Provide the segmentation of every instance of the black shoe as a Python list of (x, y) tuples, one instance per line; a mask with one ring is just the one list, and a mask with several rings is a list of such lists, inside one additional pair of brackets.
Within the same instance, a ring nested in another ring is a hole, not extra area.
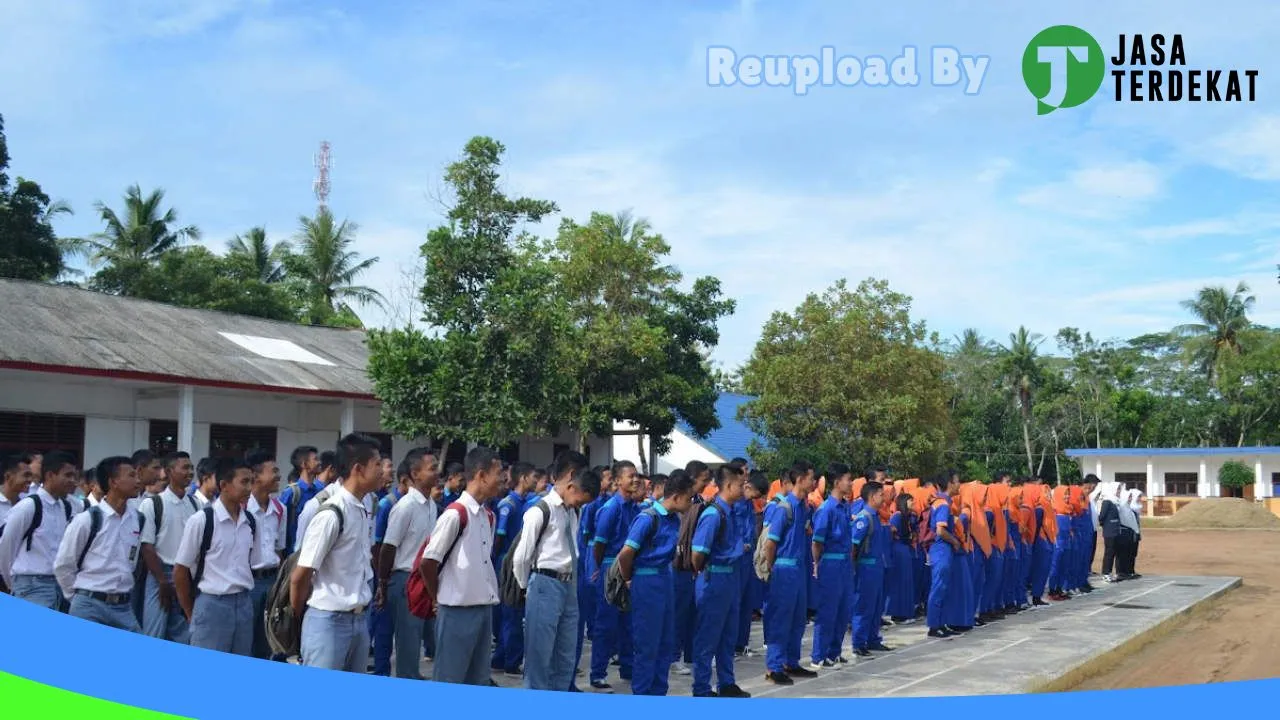
[(771, 682), (777, 685), (788, 686), (795, 684), (790, 676), (783, 672), (768, 672), (765, 677), (767, 681)]
[(866, 649), (862, 648), (858, 648), (853, 651), (856, 656), (861, 657), (870, 657), (871, 655), (870, 651)]
[(721, 686), (715, 695), (722, 698), (750, 698), (751, 694), (743, 690), (735, 684), (730, 685)]
[(709, 691), (706, 693), (695, 693), (692, 697), (696, 697), (711, 698), (718, 697), (718, 694), (714, 691)]
[(597, 691), (607, 693), (612, 693), (613, 689), (611, 685), (604, 681), (591, 681), (590, 686)]
[(817, 672), (805, 668), (797, 667), (792, 667), (785, 670), (786, 674), (794, 678), (814, 678), (818, 676)]
[(1033, 598), (1032, 605), (1035, 607), (1044, 607), (1050, 605), (1041, 598)]
[(1086, 584), (1079, 590), (1085, 594), (1093, 592), (1095, 588), (1093, 588), (1090, 584)]
[(947, 629), (954, 634), (963, 634), (970, 631), (972, 629), (971, 627), (957, 626), (948, 626)]
[(988, 623), (980, 618), (975, 620), (975, 627), (985, 627)]
[(926, 637), (937, 639), (950, 639), (954, 634), (945, 629), (938, 628), (940, 629), (930, 629)]
[(894, 649), (887, 646), (882, 643), (876, 643), (869, 646), (868, 650), (876, 652), (890, 652)]

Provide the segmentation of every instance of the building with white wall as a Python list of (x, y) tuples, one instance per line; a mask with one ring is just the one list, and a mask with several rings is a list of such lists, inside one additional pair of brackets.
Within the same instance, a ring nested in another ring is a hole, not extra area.
[[(128, 455), (140, 448), (187, 451), (195, 458), (241, 454), (250, 449), (269, 450), (287, 470), (292, 449), (303, 444), (331, 450), (342, 434), (357, 431), (372, 435), (398, 460), (410, 447), (440, 443), (392, 436), (380, 426), (380, 407), (366, 373), (367, 352), (363, 331), (305, 326), (212, 311), (179, 308), (153, 302), (31, 282), (0, 280), (0, 412), (0, 452), (69, 450), (89, 465), (109, 455)], [(560, 437), (527, 437), (501, 449), (505, 458), (548, 466), (557, 452), (572, 446), (571, 434)], [(589, 438), (588, 446), (593, 464), (609, 462), (610, 439)], [(458, 442), (447, 452), (450, 460), (461, 460), (468, 448)]]
[(746, 395), (731, 393), (720, 393), (714, 408), (721, 427), (700, 439), (689, 425), (683, 422), (677, 423), (677, 428), (668, 436), (671, 441), (670, 451), (655, 458), (650, 438), (641, 438), (636, 425), (628, 421), (615, 422), (612, 451), (614, 459), (631, 461), (638, 467), (649, 467), (651, 473), (669, 474), (676, 469), (683, 469), (690, 462), (698, 460), (714, 468), (739, 456), (754, 461), (747, 450), (753, 439), (762, 445), (766, 443), (737, 418), (738, 408), (752, 398)]
[(1191, 499), (1231, 496), (1230, 490), (1223, 491), (1218, 479), (1218, 473), (1224, 463), (1235, 460), (1254, 470), (1255, 483), (1242, 492), (1244, 498), (1266, 502), (1270, 506), (1280, 484), (1280, 447), (1206, 447), (1202, 448), (1129, 448), (1069, 449), (1065, 454), (1080, 463), (1082, 473), (1092, 473), (1104, 481), (1115, 481), (1140, 490), (1152, 500), (1151, 512), (1158, 515), (1169, 514)]

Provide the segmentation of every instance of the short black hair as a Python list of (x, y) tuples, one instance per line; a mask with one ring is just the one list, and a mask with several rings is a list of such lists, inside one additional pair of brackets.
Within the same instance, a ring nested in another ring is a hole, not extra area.
[(381, 445), (375, 438), (359, 433), (352, 433), (339, 440), (336, 450), (338, 455), (337, 462), (338, 471), (343, 478), (349, 478), (354, 466), (366, 464), (380, 456)]
[(791, 467), (792, 475), (792, 482), (796, 481), (808, 473), (814, 471), (814, 466), (811, 462), (804, 460), (797, 460)]
[(167, 469), (172, 468), (180, 460), (185, 459), (190, 460), (190, 454), (184, 451), (175, 451), (165, 455), (162, 460), (163, 466)]
[(769, 483), (767, 475), (761, 471), (752, 471), (748, 477), (748, 483), (762, 495), (768, 492)]
[(323, 471), (337, 467), (337, 453), (333, 451), (324, 451), (318, 455), (319, 470)]
[(197, 475), (197, 480), (202, 480), (207, 477), (216, 475), (216, 459), (211, 457), (206, 457), (201, 459), (197, 465), (196, 473)]
[(684, 471), (693, 479), (697, 478), (705, 472), (709, 472), (710, 469), (706, 463), (698, 460), (693, 460), (687, 464)]
[(221, 487), (225, 484), (233, 481), (237, 472), (242, 469), (250, 469), (250, 465), (243, 461), (232, 457), (223, 457), (216, 460), (214, 466), (214, 475), (219, 487)]
[(1099, 478), (1095, 474), (1090, 473), (1083, 478), (1083, 484), (1092, 483), (1096, 484), (1100, 482)]
[(692, 494), (694, 486), (694, 478), (684, 470), (677, 469), (673, 471), (667, 479), (664, 485), (665, 495), (669, 497)]
[(247, 466), (254, 472), (260, 472), (263, 466), (270, 462), (274, 462), (276, 458), (273, 454), (263, 450), (256, 450), (248, 453), (245, 462)]
[(102, 460), (97, 464), (95, 474), (98, 485), (104, 494), (109, 490), (110, 480), (116, 476), (122, 466), (132, 466), (133, 464), (130, 457), (120, 456), (110, 456)]
[(513, 482), (519, 483), (528, 477), (536, 473), (536, 469), (531, 463), (524, 461), (518, 461), (512, 466), (511, 475)]
[(78, 470), (79, 467), (75, 457), (72, 453), (63, 451), (53, 451), (43, 457), (42, 469), (41, 472), (45, 475), (52, 474), (56, 475), (65, 467), (69, 465)]
[(665, 474), (657, 473), (650, 476), (649, 479), (651, 488), (665, 488), (669, 477)]
[(637, 469), (633, 462), (626, 460), (621, 460), (614, 463), (611, 468), (611, 475), (616, 476), (628, 469)]
[(717, 485), (723, 487), (725, 483), (735, 478), (739, 478), (744, 474), (745, 470), (731, 463), (721, 465), (717, 468), (716, 477)]
[(500, 458), (496, 450), (483, 446), (477, 446), (469, 451), (465, 457), (464, 466), (465, 477), (469, 481), (473, 480), (481, 474), (490, 470), (496, 463), (500, 462)]
[(574, 473), (572, 480), (572, 484), (580, 490), (587, 494), (593, 499), (598, 497), (601, 489), (602, 479), (600, 474), (593, 470), (581, 469)]
[(839, 462), (831, 462), (827, 468), (825, 476), (828, 482), (829, 486), (833, 485), (837, 480), (850, 472), (849, 466)]
[(425, 458), (431, 454), (431, 449), (423, 447), (417, 447), (408, 451), (403, 458), (397, 469), (396, 475), (397, 479), (412, 478), (413, 473)]
[(868, 501), (872, 495), (879, 491), (883, 490), (884, 486), (882, 483), (873, 480), (865, 483), (861, 490), (861, 499), (864, 501)]
[(585, 455), (576, 451), (567, 450), (562, 452), (556, 457), (550, 472), (551, 480), (556, 483), (565, 476), (576, 472), (589, 466), (589, 462)]
[(458, 462), (451, 462), (447, 464), (445, 471), (445, 477), (447, 478), (460, 475), (465, 475), (465, 468), (463, 464)]
[(130, 459), (130, 464), (136, 467), (140, 467), (145, 466), (156, 460), (156, 454), (152, 451), (146, 448), (137, 450), (133, 453)]

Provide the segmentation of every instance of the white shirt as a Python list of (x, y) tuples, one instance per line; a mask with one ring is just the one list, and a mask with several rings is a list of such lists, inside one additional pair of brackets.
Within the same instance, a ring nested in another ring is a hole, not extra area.
[[(438, 605), (460, 607), (495, 605), (499, 602), (498, 597), (497, 577), (491, 562), (494, 528), (488, 512), (468, 492), (463, 492), (458, 501), (468, 512), (467, 527), (445, 565), (440, 567), (438, 578)], [(445, 511), (438, 519), (429, 544), (422, 557), (439, 562), (458, 536), (460, 525), (458, 511)]]
[(133, 575), (140, 544), (137, 512), (127, 505), (122, 515), (117, 515), (110, 504), (103, 502), (98, 507), (102, 514), (102, 525), (85, 557), (83, 567), (77, 571), (76, 564), (88, 538), (92, 513), (86, 512), (74, 517), (59, 546), (54, 566), (54, 574), (64, 595), (70, 598), (76, 590), (107, 593), (127, 593), (132, 591), (134, 583)]
[(411, 571), (416, 554), (429, 535), (433, 532), (437, 519), (437, 506), (415, 488), (410, 488), (407, 494), (396, 502), (389, 513), (387, 527), (382, 544), (395, 546), (396, 550), (393, 570), (407, 572)]
[(157, 534), (154, 500), (146, 497), (137, 508), (137, 512), (145, 519), (140, 538), (141, 543), (153, 545), (158, 556), (162, 563), (172, 566), (175, 561), (186, 523), (198, 510), (192, 499), (174, 494), (171, 489), (166, 487), (158, 496), (163, 508), (160, 520), (161, 526)]
[[(197, 587), (200, 593), (221, 596), (248, 591), (254, 587), (251, 564), (259, 560), (257, 544), (253, 541), (253, 530), (249, 525), (243, 509), (233, 521), (223, 501), (212, 504), (214, 527), (209, 550), (206, 554), (202, 577)], [(207, 515), (204, 511), (194, 515), (186, 522), (175, 564), (185, 566), (194, 576)]]
[[(565, 506), (562, 499), (553, 488), (543, 499), (550, 508), (550, 516), (545, 519), (543, 510), (535, 506), (530, 508), (524, 515), (519, 545), (512, 559), (513, 573), (519, 586), (526, 589), (532, 572), (536, 568), (567, 574), (572, 573), (576, 568), (577, 550), (575, 539), (577, 535), (577, 516)], [(537, 537), (545, 522), (551, 523), (542, 534), (541, 546), (536, 544)]]
[(274, 498), (269, 498), (266, 509), (261, 507), (252, 495), (247, 503), (247, 511), (253, 514), (257, 525), (257, 546), (258, 558), (251, 569), (258, 570), (277, 567), (280, 563), (280, 554), (285, 548), (285, 541), (287, 517), (282, 504)]
[[(319, 509), (320, 505), (331, 497), (336, 489), (342, 486), (339, 482), (334, 482), (324, 488), (315, 496), (307, 502), (299, 513), (296, 537), (305, 537), (306, 530), (311, 520)], [(372, 516), (375, 505), (374, 497), (371, 493), (364, 498), (363, 504), (367, 512)], [(368, 533), (371, 544), (372, 542), (374, 525), (370, 521)]]
[[(0, 494), (0, 526), (3, 526), (6, 520), (7, 516), (13, 508), (14, 504), (10, 502), (6, 496)], [(22, 500), (19, 497), (19, 502)]]
[[(69, 524), (66, 508), (75, 504), (69, 499), (66, 505), (41, 488), (34, 496), (35, 501), (20, 501), (5, 520), (3, 536), (0, 536), (0, 576), (9, 587), (13, 587), (13, 577), (17, 575), (53, 576), (53, 568), (58, 548)], [(41, 503), (42, 509), (41, 523), (32, 536), (30, 552), (22, 538), (27, 532), (34, 518), (35, 502)], [(76, 510), (72, 507), (72, 518)]]
[(197, 490), (192, 495), (196, 501), (200, 509), (208, 506), (211, 502), (201, 491)]
[(371, 535), (368, 528), (372, 523), (368, 508), (343, 487), (335, 485), (327, 504), (339, 507), (345, 519), (342, 535), (338, 536), (339, 524), (338, 517), (332, 512), (317, 513), (307, 527), (296, 566), (315, 570), (308, 606), (322, 611), (347, 612), (368, 606), (372, 599), (370, 584), (373, 573), (370, 561), (372, 548)]

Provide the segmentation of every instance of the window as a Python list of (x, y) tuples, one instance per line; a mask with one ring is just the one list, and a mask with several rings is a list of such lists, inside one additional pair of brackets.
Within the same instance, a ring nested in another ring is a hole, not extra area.
[(1198, 473), (1181, 473), (1171, 472), (1164, 475), (1166, 496), (1187, 496), (1198, 497)]
[(1273, 472), (1271, 476), (1271, 481), (1273, 488), (1273, 496), (1280, 496), (1280, 472)]
[(177, 441), (178, 425), (177, 421), (161, 420), (150, 420), (149, 425), (149, 431), (148, 448), (158, 456), (162, 457), (177, 450)]
[(210, 426), (210, 436), (209, 445), (211, 458), (225, 457), (244, 458), (247, 453), (258, 450), (265, 451), (274, 457), (277, 453), (277, 428), (264, 426), (215, 425)]
[(0, 412), (0, 454), (27, 452), (45, 453), (56, 450), (72, 453), (78, 459), (83, 458), (84, 448), (85, 421), (82, 416), (30, 413)]
[(1139, 473), (1125, 473), (1117, 472), (1115, 475), (1115, 482), (1123, 484), (1128, 489), (1138, 489), (1144, 496), (1148, 496), (1147, 477), (1145, 472)]

